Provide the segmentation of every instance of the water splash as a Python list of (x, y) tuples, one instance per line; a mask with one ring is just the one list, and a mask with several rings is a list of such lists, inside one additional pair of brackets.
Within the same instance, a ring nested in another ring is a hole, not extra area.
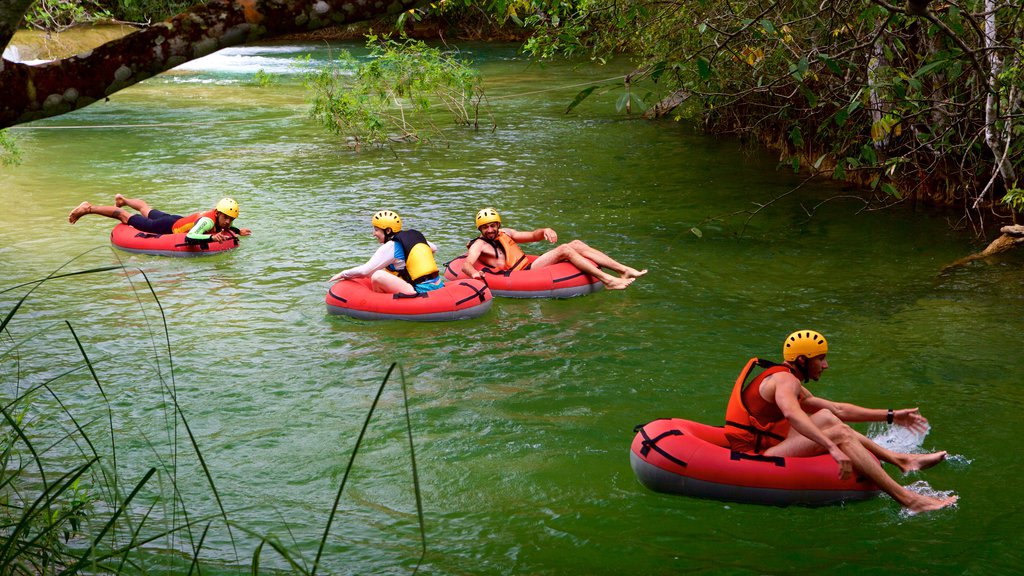
[(3, 59), (13, 62), (20, 62), (20, 54), (17, 46), (11, 45), (5, 48), (2, 55)]
[(876, 443), (889, 450), (902, 453), (916, 453), (925, 452), (922, 448), (923, 442), (930, 430), (928, 425), (925, 430), (919, 433), (902, 426), (874, 423), (869, 427), (867, 436)]
[[(943, 491), (932, 488), (928, 482), (924, 480), (918, 480), (906, 486), (907, 489), (918, 494), (938, 499), (945, 499), (955, 495), (955, 491), (951, 490)], [(901, 518), (910, 518), (919, 514), (906, 508), (902, 508), (899, 514)], [(959, 504), (959, 500), (947, 508), (953, 509), (958, 508)]]

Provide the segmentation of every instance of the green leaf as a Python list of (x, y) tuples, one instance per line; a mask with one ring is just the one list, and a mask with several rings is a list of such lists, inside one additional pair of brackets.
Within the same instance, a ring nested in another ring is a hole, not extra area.
[(630, 100), (630, 92), (626, 91), (619, 98), (616, 103), (616, 111), (620, 112), (625, 109), (628, 104)]
[(711, 76), (710, 61), (703, 57), (699, 57), (697, 60), (698, 74), (702, 80), (707, 80)]
[(799, 147), (803, 147), (804, 143), (801, 130), (799, 126), (792, 126), (794, 127), (790, 130), (789, 137), (794, 146)]
[(949, 61), (944, 59), (926, 64), (913, 73), (913, 78), (920, 78), (926, 75), (937, 68), (942, 67), (948, 65)]
[(818, 54), (818, 60), (825, 64), (829, 71), (837, 75), (842, 75), (843, 71), (838, 62), (834, 59), (824, 54)]
[(902, 199), (902, 195), (899, 190), (895, 188), (891, 183), (885, 183), (880, 186), (884, 192), (890, 196), (897, 199)]
[(565, 112), (567, 114), (570, 112), (578, 105), (592, 94), (600, 86), (591, 86), (579, 92), (571, 103), (570, 103)]

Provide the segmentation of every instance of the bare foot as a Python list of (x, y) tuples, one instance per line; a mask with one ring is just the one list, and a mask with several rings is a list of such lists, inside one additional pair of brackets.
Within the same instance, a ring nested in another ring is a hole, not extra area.
[(78, 207), (71, 211), (68, 218), (69, 223), (75, 224), (79, 218), (86, 214), (90, 213), (92, 207), (90, 203), (84, 200)]
[(633, 278), (618, 278), (612, 277), (607, 281), (605, 283), (605, 288), (612, 290), (621, 290), (626, 288), (633, 282)]
[(918, 470), (923, 470), (932, 467), (946, 459), (947, 454), (946, 450), (928, 454), (904, 454), (905, 460), (898, 464), (902, 471), (906, 472)]
[(917, 513), (937, 510), (954, 505), (958, 501), (958, 496), (951, 496), (943, 498), (937, 498), (921, 495), (917, 495), (906, 507), (913, 513)]
[(127, 203), (126, 200), (122, 194), (118, 193), (119, 194), (115, 194), (114, 201), (115, 199), (115, 205), (118, 207), (122, 207)]
[(626, 267), (622, 274), (622, 278), (627, 279), (633, 279), (638, 278), (646, 274), (648, 271), (647, 269), (639, 270), (630, 267)]

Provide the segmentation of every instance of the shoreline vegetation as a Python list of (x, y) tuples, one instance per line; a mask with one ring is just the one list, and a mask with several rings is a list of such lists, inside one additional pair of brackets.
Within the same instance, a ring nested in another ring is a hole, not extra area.
[[(519, 41), (524, 52), (537, 59), (567, 56), (603, 62), (628, 55), (637, 67), (625, 80), (586, 88), (568, 105), (570, 110), (596, 91), (620, 90), (627, 110), (635, 103), (644, 118), (688, 119), (706, 133), (735, 137), (742, 143), (779, 154), (779, 168), (811, 178), (828, 178), (848, 184), (867, 210), (898, 205), (932, 207), (950, 211), (951, 228), (972, 230), (980, 242), (989, 232), (1017, 222), (1024, 207), (1024, 188), (1018, 175), (1023, 168), (1024, 43), (1017, 34), (1024, 8), (997, 1), (981, 12), (952, 12), (925, 2), (919, 10), (869, 3), (841, 7), (845, 27), (824, 30), (837, 19), (834, 6), (803, 16), (779, 6), (755, 19), (743, 18), (751, 6), (736, 14), (674, 4), (676, 11), (650, 6), (650, 14), (622, 13), (599, 2), (588, 8), (529, 3), (520, 13), (461, 6), (425, 11), (412, 9), (355, 23), (293, 33), (274, 32), (265, 42), (353, 41), (395, 33), (426, 42)], [(37, 33), (37, 41), (51, 58), (79, 53), (60, 42), (60, 35)], [(124, 34), (138, 28), (92, 16), (95, 28)], [(644, 79), (656, 87), (641, 97), (636, 86)], [(22, 49), (21, 60), (32, 60), (36, 50)], [(985, 27), (998, 31), (998, 36), (976, 36)], [(16, 46), (27, 35), (19, 31)]]
[[(255, 574), (267, 563), (269, 572), (290, 567), (293, 573), (316, 574), (319, 567), (338, 563), (335, 527), (344, 520), (340, 511), (346, 485), (365, 439), (385, 434), (406, 438), (412, 486), (405, 487), (415, 499), (415, 513), (409, 512), (410, 523), (416, 523), (416, 545), (405, 541), (409, 555), (401, 560), (416, 572), (428, 554), (406, 379), (401, 367), (392, 362), (377, 389), (354, 444), (335, 448), (349, 457), (318, 542), (302, 544), (252, 530), (236, 519), (238, 511), (226, 506), (199, 442), (178, 399), (169, 324), (149, 276), (141, 269), (122, 264), (74, 270), (70, 267), (93, 249), (72, 260), (45, 278), (0, 288), (9, 308), (0, 310), (0, 384), (5, 392), (0, 414), (4, 421), (0, 444), (0, 574), (153, 573), (197, 573), (244, 568)], [(148, 333), (138, 332), (139, 342), (149, 339), (152, 347), (140, 346), (138, 362), (149, 375), (134, 382), (100, 376), (114, 364), (131, 364), (136, 360), (109, 356), (79, 332), (96, 310), (65, 310), (67, 316), (43, 331), (33, 306), (51, 282), (64, 291), (70, 285), (124, 291), (137, 305), (123, 309), (125, 325), (141, 323)], [(125, 388), (137, 387), (165, 419), (137, 420), (118, 398)], [(228, 562), (203, 544), (211, 530), (225, 532), (236, 556)], [(190, 502), (178, 485), (198, 479), (206, 489)], [(47, 354), (22, 355), (21, 349), (34, 340), (48, 340)], [(397, 408), (402, 417), (397, 426), (382, 423), (380, 413)], [(128, 438), (139, 430), (147, 445), (133, 448)], [(73, 400), (78, 394), (91, 394), (96, 401), (84, 406)], [(389, 381), (391, 408), (378, 409)], [(242, 548), (243, 537), (256, 543), (252, 550)], [(286, 522), (281, 531), (294, 533)]]

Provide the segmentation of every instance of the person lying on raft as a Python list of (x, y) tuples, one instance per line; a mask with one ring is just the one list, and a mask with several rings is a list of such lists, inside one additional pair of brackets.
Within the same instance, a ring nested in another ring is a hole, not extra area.
[[(474, 267), (478, 260), (489, 268), (500, 271), (541, 268), (565, 261), (570, 262), (583, 272), (598, 279), (609, 289), (625, 289), (637, 278), (647, 273), (647, 269), (639, 270), (621, 264), (604, 253), (589, 246), (578, 239), (559, 246), (541, 255), (531, 263), (527, 262), (526, 256), (518, 244), (546, 240), (552, 243), (557, 243), (557, 234), (552, 228), (542, 228), (527, 232), (523, 232), (501, 227), (500, 215), (492, 208), (484, 208), (477, 213), (475, 220), (480, 236), (469, 242), (467, 256), (462, 267), (462, 273), (473, 278), (482, 278), (482, 273)], [(602, 267), (619, 272), (620, 278), (603, 271)]]
[(437, 248), (418, 231), (412, 229), (402, 232), (402, 223), (398, 214), (387, 209), (374, 214), (371, 219), (374, 237), (381, 245), (369, 261), (360, 266), (342, 271), (330, 278), (331, 283), (347, 278), (370, 277), (374, 292), (414, 295), (432, 291), (443, 287), (444, 279), (438, 272), (438, 268), (433, 255)]
[(928, 422), (916, 408), (892, 409), (870, 409), (847, 403), (835, 402), (812, 395), (803, 384), (811, 380), (817, 381), (828, 367), (826, 356), (829, 348), (824, 337), (816, 331), (800, 330), (787, 337), (783, 347), (784, 364), (770, 366), (743, 388), (743, 382), (737, 383), (727, 408), (725, 429), (732, 451), (782, 457), (803, 457), (828, 453), (839, 464), (839, 477), (846, 480), (853, 472), (867, 477), (904, 507), (915, 513), (943, 508), (956, 503), (957, 496), (936, 498), (916, 493), (900, 485), (885, 472), (878, 460), (895, 464), (903, 473), (930, 468), (945, 459), (946, 451), (924, 454), (904, 454), (887, 450), (851, 428), (846, 422), (885, 421), (903, 426), (919, 433), (926, 431)]
[[(239, 229), (231, 226), (239, 214), (239, 204), (231, 198), (222, 198), (213, 210), (184, 216), (169, 214), (151, 208), (144, 200), (126, 198), (120, 194), (115, 194), (115, 206), (96, 206), (84, 201), (69, 214), (68, 221), (74, 225), (83, 215), (96, 214), (118, 220), (141, 231), (156, 234), (186, 233), (186, 242), (198, 244), (211, 241), (229, 240), (233, 233), (243, 236), (251, 236), (251, 230), (246, 228)], [(123, 209), (125, 205), (139, 212), (134, 215)]]

